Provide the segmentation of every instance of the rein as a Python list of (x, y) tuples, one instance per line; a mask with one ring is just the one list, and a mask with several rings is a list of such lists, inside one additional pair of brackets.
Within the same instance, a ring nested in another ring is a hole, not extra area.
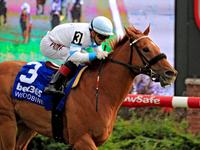
[(146, 72), (150, 71), (149, 70), (145, 68), (141, 68), (134, 66), (133, 66), (129, 64), (124, 63), (114, 59), (107, 57), (106, 60), (110, 60), (108, 61), (122, 65), (131, 69), (135, 69), (139, 71)]
[[(101, 69), (103, 61), (103, 59), (101, 59), (100, 63), (100, 67), (99, 68), (97, 80), (96, 93), (96, 111), (98, 111), (98, 88), (100, 76)], [(106, 51), (107, 46), (106, 44), (103, 51)]]
[[(137, 73), (136, 73), (131, 69), (133, 69), (143, 72), (147, 72), (147, 73), (150, 77), (151, 80), (154, 81), (152, 78), (156, 73), (151, 69), (151, 65), (153, 65), (159, 61), (160, 60), (164, 58), (167, 58), (165, 54), (163, 53), (160, 54), (151, 59), (150, 61), (141, 53), (136, 45), (136, 44), (140, 39), (145, 38), (149, 38), (149, 36), (142, 36), (138, 38), (133, 41), (134, 40), (130, 39), (131, 52), (130, 59), (130, 64), (127, 64), (116, 60), (112, 58), (106, 57), (106, 59), (114, 63), (116, 63), (124, 66), (130, 68), (132, 73), (137, 75)], [(146, 68), (142, 68), (131, 65), (132, 59), (133, 47), (133, 45), (136, 50), (142, 61), (145, 67)], [(145, 63), (145, 61), (148, 62), (149, 66)]]

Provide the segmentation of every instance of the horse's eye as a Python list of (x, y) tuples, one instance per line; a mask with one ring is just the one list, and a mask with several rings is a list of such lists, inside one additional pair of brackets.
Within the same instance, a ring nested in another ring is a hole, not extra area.
[(149, 52), (149, 49), (148, 48), (144, 48), (143, 51), (145, 52)]

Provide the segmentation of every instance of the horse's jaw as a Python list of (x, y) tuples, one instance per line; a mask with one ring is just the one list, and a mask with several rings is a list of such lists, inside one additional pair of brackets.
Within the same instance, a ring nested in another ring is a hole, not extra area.
[(172, 71), (174, 72), (170, 71), (165, 71), (164, 73), (160, 72), (154, 72), (156, 73), (152, 76), (157, 79), (155, 80), (158, 81), (159, 81), (162, 88), (163, 87), (164, 87), (168, 85), (172, 85), (175, 80), (177, 75), (177, 71)]
[(163, 88), (164, 87), (168, 85), (172, 85), (176, 78), (176, 77), (171, 78), (171, 80), (165, 80), (165, 78), (164, 78), (161, 76), (160, 75), (159, 82), (160, 80), (160, 84)]

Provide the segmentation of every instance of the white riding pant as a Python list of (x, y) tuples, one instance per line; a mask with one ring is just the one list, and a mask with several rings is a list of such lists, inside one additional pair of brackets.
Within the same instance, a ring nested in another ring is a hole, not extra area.
[(62, 46), (60, 46), (52, 41), (49, 37), (49, 36), (48, 32), (47, 35), (41, 40), (40, 47), (41, 52), (44, 56), (54, 60), (65, 62), (69, 59), (70, 55), (70, 49), (67, 47), (60, 45)]

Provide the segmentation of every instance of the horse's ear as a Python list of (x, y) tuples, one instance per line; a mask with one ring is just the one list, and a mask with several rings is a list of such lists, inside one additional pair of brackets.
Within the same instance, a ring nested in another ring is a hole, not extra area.
[(130, 31), (125, 27), (124, 28), (126, 33), (128, 37), (130, 37), (129, 34)]
[(150, 30), (150, 23), (149, 26), (147, 28), (143, 33), (144, 35), (148, 35)]

